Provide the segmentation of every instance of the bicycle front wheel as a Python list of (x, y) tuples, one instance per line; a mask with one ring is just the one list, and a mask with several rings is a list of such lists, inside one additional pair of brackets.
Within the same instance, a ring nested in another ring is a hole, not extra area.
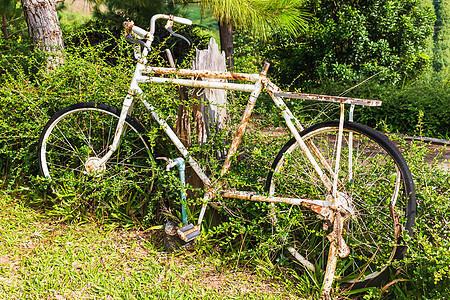
[[(338, 190), (349, 199), (354, 212), (344, 222), (343, 237), (350, 248), (350, 255), (338, 261), (336, 272), (337, 280), (352, 288), (360, 288), (364, 286), (378, 286), (389, 274), (388, 267), (393, 260), (403, 258), (407, 250), (402, 240), (402, 230), (411, 233), (414, 222), (416, 207), (414, 185), (410, 171), (402, 155), (395, 145), (383, 134), (361, 124), (346, 122), (344, 128)], [(280, 205), (278, 211), (276, 224), (279, 241), (286, 246), (292, 254), (299, 254), (309, 263), (302, 263), (312, 271), (316, 271), (316, 279), (320, 281), (327, 263), (329, 241), (326, 236), (331, 229), (325, 230), (324, 221), (318, 214), (302, 206)], [(266, 183), (266, 190), (272, 196), (325, 200), (330, 193), (325, 188), (312, 166), (306, 158), (295, 139), (291, 139), (280, 151), (274, 161)], [(331, 173), (335, 166), (339, 121), (322, 122), (305, 130), (300, 133), (316, 160), (320, 162), (319, 155), (323, 156), (321, 167), (332, 181)]]
[(120, 114), (120, 110), (114, 107), (103, 104), (90, 102), (72, 105), (59, 111), (49, 120), (40, 136), (38, 154), (40, 169), (43, 175), (54, 182), (53, 188), (62, 191), (62, 187), (75, 186), (81, 191), (92, 191), (92, 189), (125, 190), (128, 197), (136, 199), (148, 198), (152, 185), (149, 181), (153, 180), (154, 162), (148, 140), (144, 134), (144, 129), (133, 117), (127, 116), (124, 130), (119, 147), (105, 165), (95, 168), (97, 162), (108, 152), (108, 148), (112, 143)]

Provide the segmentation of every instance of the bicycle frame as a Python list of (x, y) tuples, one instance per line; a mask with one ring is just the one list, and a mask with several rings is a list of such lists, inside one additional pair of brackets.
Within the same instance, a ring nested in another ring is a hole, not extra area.
[[(254, 74), (223, 72), (214, 72), (202, 70), (194, 70), (145, 66), (138, 61), (134, 75), (131, 82), (129, 92), (124, 101), (121, 114), (113, 142), (108, 153), (101, 159), (100, 164), (105, 163), (117, 148), (119, 144), (125, 120), (136, 95), (140, 96), (143, 92), (138, 83), (149, 83), (162, 84), (166, 83), (197, 88), (210, 88), (250, 92), (250, 96), (240, 123), (233, 138), (231, 146), (219, 176), (226, 174), (231, 164), (231, 159), (235, 154), (245, 131), (257, 99), (263, 87), (268, 91), (276, 106), (280, 109), (288, 127), (329, 192), (336, 191), (337, 175), (339, 168), (339, 160), (334, 171), (322, 157), (320, 161), (330, 174), (334, 174), (333, 183), (323, 171), (300, 136), (299, 131), (303, 130), (303, 127), (281, 98), (281, 96), (286, 97), (331, 101), (341, 103), (341, 126), (343, 122), (344, 112), (343, 108), (345, 103), (375, 106), (381, 104), (381, 101), (340, 97), (336, 97), (295, 93), (284, 93), (267, 78), (266, 74), (269, 64), (265, 66), (261, 74)], [(186, 148), (167, 123), (161, 119), (153, 105), (141, 98), (140, 99), (161, 127), (166, 133), (205, 185), (210, 196), (223, 187), (223, 183), (219, 182), (213, 186), (210, 180), (195, 159), (191, 156)], [(333, 201), (328, 201), (309, 199), (270, 197), (255, 194), (250, 192), (225, 190), (221, 190), (221, 196), (246, 200), (299, 205), (304, 205), (325, 216), (329, 214), (319, 209), (332, 206)], [(145, 74), (186, 76), (200, 78), (253, 81), (254, 85), (248, 84), (220, 82), (214, 82), (205, 80), (181, 79), (149, 76), (145, 76)], [(342, 127), (338, 135), (342, 138)], [(201, 223), (202, 214), (198, 223)], [(315, 153), (321, 155), (316, 149)]]
[[(218, 194), (223, 197), (254, 201), (274, 203), (283, 203), (305, 206), (329, 220), (333, 220), (333, 230), (329, 238), (331, 242), (329, 259), (331, 267), (327, 268), (324, 283), (324, 294), (330, 291), (334, 275), (337, 257), (343, 251), (348, 248), (340, 237), (344, 219), (341, 215), (341, 208), (343, 204), (337, 189), (344, 120), (344, 104), (351, 104), (351, 122), (354, 105), (379, 106), (381, 101), (341, 97), (283, 92), (266, 76), (269, 66), (267, 62), (259, 74), (223, 72), (156, 67), (148, 66), (146, 56), (153, 40), (156, 19), (163, 18), (173, 22), (181, 19), (175, 17), (163, 15), (155, 15), (151, 21), (151, 30), (148, 32), (132, 24), (128, 24), (127, 32), (132, 30), (139, 35), (147, 39), (146, 45), (141, 54), (135, 48), (135, 56), (138, 60), (128, 93), (124, 100), (114, 139), (107, 154), (98, 161), (98, 166), (105, 164), (119, 146), (121, 134), (123, 134), (126, 116), (129, 114), (135, 98), (139, 98), (150, 112), (153, 117), (168, 136), (205, 185), (206, 191), (197, 226), (200, 227), (209, 201)], [(168, 84), (198, 88), (220, 89), (246, 92), (250, 93), (248, 103), (235, 133), (228, 153), (220, 173), (220, 177), (226, 174), (230, 167), (233, 158), (241, 141), (258, 97), (263, 88), (268, 92), (275, 104), (279, 108), (287, 126), (330, 195), (326, 200), (278, 197), (262, 195), (246, 191), (236, 191), (225, 188), (222, 180), (212, 182), (170, 127), (159, 115), (154, 106), (142, 97), (143, 92), (139, 83)], [(330, 166), (315, 145), (310, 142), (306, 144), (299, 132), (304, 129), (298, 120), (292, 113), (281, 97), (323, 101), (328, 101), (340, 103), (340, 122), (335, 166)], [(313, 270), (313, 266), (294, 249), (288, 250), (303, 264), (308, 268)], [(219, 79), (233, 81), (229, 82), (208, 81), (208, 79)], [(252, 82), (252, 84), (244, 83), (234, 83), (234, 81)], [(309, 149), (308, 144), (318, 159), (318, 162)], [(178, 77), (192, 77), (189, 79), (180, 79)]]
[[(300, 145), (305, 154), (329, 192), (333, 189), (333, 184), (312, 155), (299, 133), (303, 128), (299, 121), (293, 115), (280, 96), (301, 97), (311, 99), (341, 102), (344, 98), (347, 104), (362, 103), (369, 105), (375, 105), (380, 101), (304, 94), (293, 94), (281, 93), (278, 87), (271, 82), (266, 76), (267, 64), (261, 74), (254, 74), (223, 72), (169, 68), (151, 67), (138, 63), (130, 85), (130, 90), (123, 103), (121, 114), (113, 142), (108, 153), (101, 159), (100, 164), (105, 163), (117, 148), (120, 142), (120, 137), (123, 132), (126, 117), (132, 105), (136, 95), (140, 96), (143, 92), (138, 83), (149, 83), (161, 84), (168, 83), (183, 86), (202, 88), (210, 88), (250, 92), (248, 103), (232, 141), (231, 146), (219, 176), (226, 174), (231, 164), (231, 159), (235, 154), (240, 143), (258, 97), (263, 87), (268, 91), (276, 105), (280, 109), (289, 129)], [(208, 192), (213, 194), (219, 189), (223, 187), (221, 183), (213, 185), (199, 164), (191, 155), (167, 123), (161, 119), (153, 105), (141, 98), (140, 99), (172, 141), (203, 182)], [(257, 196), (250, 192), (222, 190), (221, 194), (226, 197), (257, 201), (306, 205), (311, 208), (316, 206), (325, 207), (331, 206), (333, 201), (328, 201), (309, 199), (285, 198), (275, 197)], [(215, 82), (202, 80), (182, 79), (148, 76), (144, 74), (188, 76), (198, 78), (204, 78), (234, 80), (244, 80), (256, 82), (252, 85), (250, 84)], [(322, 158), (321, 162), (330, 172), (331, 166)], [(334, 174), (334, 185), (337, 185), (336, 176), (338, 168), (330, 174)], [(343, 102), (341, 108), (341, 124), (343, 121)], [(320, 213), (320, 209), (315, 212)]]

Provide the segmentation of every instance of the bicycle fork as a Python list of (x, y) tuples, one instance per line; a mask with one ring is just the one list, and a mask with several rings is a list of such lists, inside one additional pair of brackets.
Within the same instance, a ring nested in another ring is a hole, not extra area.
[[(332, 219), (333, 230), (327, 237), (330, 243), (327, 266), (322, 288), (322, 298), (329, 299), (332, 286), (334, 280), (338, 256), (342, 258), (347, 257), (350, 253), (350, 249), (343, 239), (342, 235), (345, 219), (349, 216), (353, 216), (354, 212), (351, 198), (344, 193), (340, 193), (337, 188), (339, 180), (338, 177), (340, 165), (342, 146), (344, 119), (344, 103), (341, 102), (340, 107), (340, 118), (337, 144), (335, 168), (333, 176), (332, 196), (334, 201)], [(351, 159), (352, 147), (352, 136), (350, 136), (349, 145), (349, 150), (350, 154), (349, 159), (349, 164), (353, 163)], [(350, 176), (352, 176), (351, 165), (349, 165)], [(352, 116), (353, 111), (351, 111)]]
[(126, 126), (126, 118), (130, 109), (132, 105), (133, 98), (130, 92), (126, 97), (123, 106), (116, 129), (113, 142), (109, 146), (108, 152), (101, 158), (97, 157), (91, 157), (86, 160), (85, 165), (85, 172), (88, 174), (93, 174), (97, 173), (100, 174), (106, 170), (106, 164), (107, 162), (118, 148), (120, 143), (121, 137), (124, 133)]
[(134, 98), (134, 94), (140, 95), (143, 93), (139, 86), (138, 87), (137, 79), (141, 76), (142, 70), (145, 66), (139, 63), (136, 67), (133, 77), (131, 81), (129, 91), (123, 102), (121, 111), (118, 122), (116, 128), (113, 141), (109, 147), (108, 152), (101, 158), (91, 157), (85, 164), (86, 172), (89, 174), (95, 172), (100, 172), (105, 170), (106, 163), (117, 149), (119, 146), (121, 138), (125, 131), (126, 119), (132, 109)]

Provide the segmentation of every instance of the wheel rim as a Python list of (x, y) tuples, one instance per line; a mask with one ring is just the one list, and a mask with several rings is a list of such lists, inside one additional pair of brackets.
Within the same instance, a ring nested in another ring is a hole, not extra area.
[(120, 189), (120, 184), (129, 193), (137, 193), (146, 198), (152, 187), (149, 181), (153, 176), (153, 160), (147, 142), (134, 126), (126, 123), (126, 128), (119, 147), (107, 163), (103, 165), (97, 164), (106, 153), (113, 140), (118, 120), (118, 115), (110, 111), (91, 107), (84, 107), (70, 110), (62, 114), (52, 122), (45, 132), (41, 146), (40, 157), (42, 174), (56, 183), (53, 187), (54, 191), (59, 192), (62, 186), (69, 184), (78, 188), (96, 184), (99, 188)]
[[(359, 282), (371, 280), (379, 275), (393, 259), (401, 233), (393, 220), (391, 211), (399, 215), (399, 224), (405, 223), (403, 211), (407, 201), (400, 171), (391, 155), (382, 147), (359, 132), (345, 129), (341, 168), (339, 178), (344, 186), (339, 189), (351, 197), (355, 211), (355, 218), (347, 218), (344, 230), (344, 237), (351, 251), (349, 257), (339, 260), (336, 274), (341, 282)], [(280, 205), (277, 226), (280, 240), (288, 247), (292, 246), (319, 271), (318, 281), (326, 266), (329, 243), (326, 236), (329, 231), (323, 229), (324, 221), (318, 218), (316, 214), (305, 208)], [(293, 143), (285, 152), (274, 169), (269, 188), (269, 194), (277, 196), (292, 196), (325, 200), (327, 193), (320, 180), (299, 150), (297, 143)], [(334, 155), (336, 147), (327, 150), (327, 145), (336, 145), (335, 134), (339, 128), (334, 126), (318, 128), (302, 136), (305, 141), (313, 141), (327, 159), (328, 163), (334, 168)], [(353, 179), (348, 181), (348, 135), (352, 131), (354, 143), (353, 164)], [(384, 232), (386, 236), (381, 236), (379, 232)]]

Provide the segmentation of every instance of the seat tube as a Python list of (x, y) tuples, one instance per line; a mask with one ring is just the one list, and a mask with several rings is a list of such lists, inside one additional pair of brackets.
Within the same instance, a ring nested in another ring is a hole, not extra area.
[(231, 164), (231, 157), (235, 154), (244, 134), (250, 117), (254, 108), (256, 101), (262, 89), (262, 84), (261, 79), (255, 83), (254, 88), (249, 98), (247, 105), (240, 123), (233, 138), (231, 146), (224, 163), (220, 175), (222, 176), (228, 171)]
[[(261, 79), (255, 83), (255, 87), (250, 96), (245, 111), (232, 142), (231, 146), (224, 163), (221, 171), (220, 176), (222, 176), (228, 171), (231, 164), (231, 159), (236, 152), (241, 140), (258, 97), (261, 91), (262, 87)], [(211, 190), (206, 193), (203, 200), (203, 204), (198, 220), (198, 226), (200, 226), (206, 211), (207, 205), (210, 200), (214, 197), (215, 192), (223, 186), (224, 182), (222, 179), (215, 187)]]

